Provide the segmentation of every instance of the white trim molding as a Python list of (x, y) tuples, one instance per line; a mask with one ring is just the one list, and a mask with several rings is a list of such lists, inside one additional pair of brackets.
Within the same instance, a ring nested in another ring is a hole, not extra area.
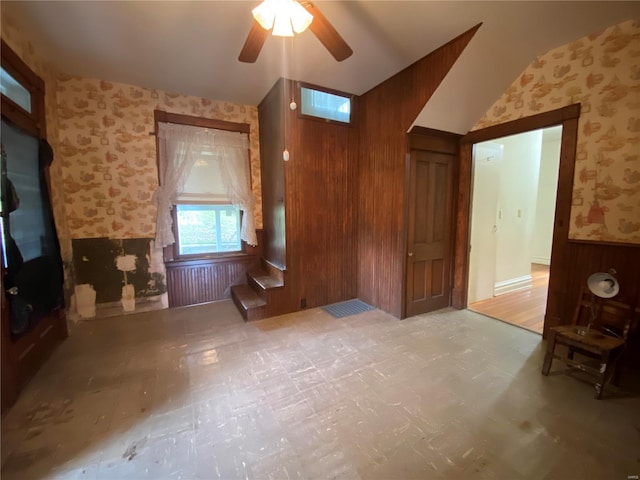
[(523, 289), (530, 288), (532, 285), (532, 277), (529, 273), (528, 275), (513, 278), (498, 282), (494, 283), (494, 296), (497, 296)]

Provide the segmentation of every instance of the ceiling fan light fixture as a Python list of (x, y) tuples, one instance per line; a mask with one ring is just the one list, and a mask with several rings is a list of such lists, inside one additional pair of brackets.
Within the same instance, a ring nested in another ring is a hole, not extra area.
[(252, 14), (255, 20), (266, 30), (270, 30), (274, 25), (274, 21), (276, 16), (277, 8), (276, 2), (272, 0), (264, 0), (263, 2), (252, 10)]
[(264, 0), (252, 10), (254, 20), (238, 57), (239, 62), (254, 64), (270, 32), (274, 35), (293, 37), (294, 33), (301, 33), (311, 26), (312, 32), (336, 60), (340, 62), (350, 57), (354, 52), (336, 30), (327, 18), (313, 4), (310, 0)]
[(293, 37), (294, 33), (292, 28), (292, 24), (289, 17), (284, 15), (280, 14), (276, 15), (272, 33), (274, 36), (287, 37)]
[(294, 31), (297, 33), (301, 33), (306, 30), (313, 20), (313, 16), (295, 0), (265, 0), (251, 11), (254, 18), (265, 30), (269, 30), (273, 29), (272, 34), (276, 36), (290, 37), (294, 35)]
[(293, 29), (296, 33), (301, 33), (305, 31), (309, 26), (313, 20), (313, 16), (299, 3), (296, 1), (292, 1), (290, 8), (290, 18)]

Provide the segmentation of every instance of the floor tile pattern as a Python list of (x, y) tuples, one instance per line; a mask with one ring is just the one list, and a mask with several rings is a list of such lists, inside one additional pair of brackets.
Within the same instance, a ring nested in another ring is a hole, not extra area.
[(338, 319), (318, 309), (245, 324), (229, 300), (212, 304), (89, 321), (79, 324), (28, 386), (17, 403), (2, 420), (2, 479), (322, 479), (326, 478), (353, 479), (623, 479), (640, 474), (640, 396), (614, 389), (607, 399), (596, 401), (592, 385), (563, 373), (559, 364), (548, 378), (540, 375), (544, 346), (541, 336), (468, 311), (445, 310), (400, 321), (378, 310)]

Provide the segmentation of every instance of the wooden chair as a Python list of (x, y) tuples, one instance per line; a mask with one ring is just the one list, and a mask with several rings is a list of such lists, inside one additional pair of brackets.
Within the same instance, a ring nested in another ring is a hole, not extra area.
[[(561, 359), (570, 367), (589, 373), (596, 377), (595, 391), (597, 399), (601, 399), (605, 386), (616, 371), (614, 384), (619, 382), (621, 368), (616, 369), (624, 352), (634, 313), (634, 307), (612, 299), (603, 299), (595, 296), (587, 288), (583, 288), (580, 297), (571, 325), (565, 325), (551, 328), (542, 370), (542, 375), (548, 375), (554, 359)], [(556, 353), (557, 345), (565, 345), (568, 349), (566, 357)], [(590, 328), (586, 327), (590, 323)]]

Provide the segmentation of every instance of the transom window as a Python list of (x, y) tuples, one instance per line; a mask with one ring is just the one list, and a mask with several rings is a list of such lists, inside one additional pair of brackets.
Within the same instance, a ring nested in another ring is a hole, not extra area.
[(32, 113), (31, 102), (31, 93), (7, 72), (4, 68), (0, 68), (0, 92), (23, 109), (28, 113)]
[(307, 85), (302, 85), (300, 89), (301, 110), (301, 114), (333, 121), (344, 123), (351, 123), (351, 109), (352, 97), (346, 94), (342, 94), (318, 89)]

